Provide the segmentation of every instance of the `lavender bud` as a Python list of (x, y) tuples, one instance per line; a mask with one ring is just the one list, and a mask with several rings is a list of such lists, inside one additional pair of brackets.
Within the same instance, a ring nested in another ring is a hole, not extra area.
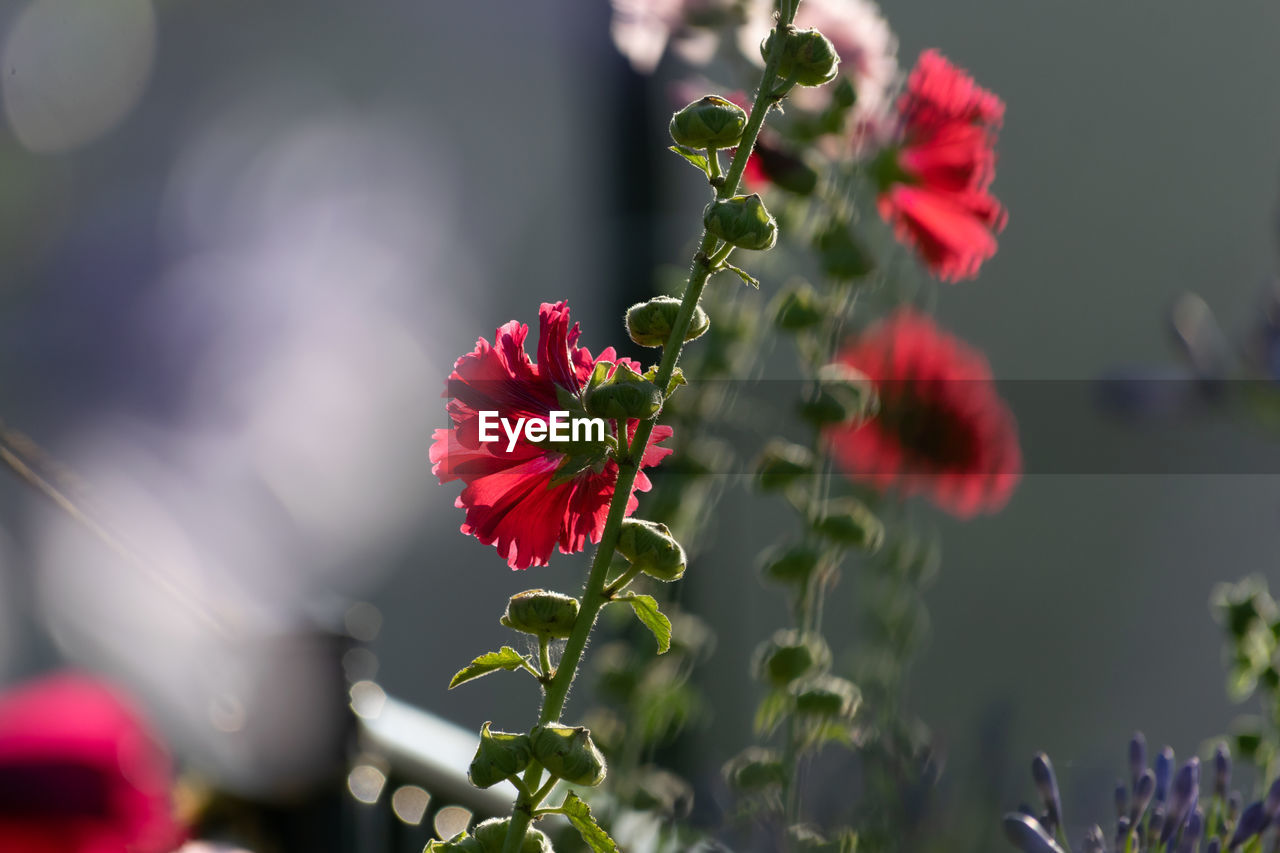
[(1136, 790), (1139, 780), (1147, 767), (1146, 745), (1145, 736), (1139, 731), (1134, 734), (1129, 743), (1129, 761), (1132, 784)]
[(1208, 844), (1205, 853), (1220, 853), (1221, 849), (1221, 842), (1219, 838), (1212, 838)]
[(1044, 753), (1039, 753), (1033, 758), (1032, 767), (1032, 773), (1033, 779), (1048, 812), (1045, 827), (1051, 834), (1061, 822), (1061, 807), (1059, 790), (1055, 775), (1049, 757)]
[(1163, 844), (1169, 842), (1182, 828), (1198, 798), (1199, 784), (1199, 758), (1193, 757), (1180, 768), (1173, 782), (1166, 823), (1160, 837)]
[(1234, 850), (1244, 843), (1257, 836), (1268, 826), (1269, 819), (1262, 802), (1255, 802), (1246, 807), (1242, 813), (1228, 844), (1227, 849)]
[(1264, 808), (1269, 819), (1275, 820), (1280, 810), (1280, 778), (1277, 778), (1270, 787), (1264, 803)]
[(1191, 813), (1178, 847), (1178, 853), (1193, 853), (1198, 850), (1200, 840), (1203, 834), (1204, 815), (1201, 809), (1197, 808)]
[(1114, 801), (1117, 818), (1122, 818), (1128, 813), (1128, 788), (1123, 781), (1118, 780), (1115, 786), (1114, 793)]
[(1105, 838), (1101, 828), (1095, 825), (1088, 830), (1083, 840), (1082, 849), (1084, 853), (1106, 853), (1106, 847)]
[(1065, 853), (1062, 849), (1045, 831), (1035, 819), (1025, 814), (1015, 812), (1006, 815), (1003, 820), (1004, 831), (1010, 842), (1023, 853)]
[(1137, 823), (1145, 812), (1152, 798), (1155, 787), (1155, 779), (1154, 772), (1149, 768), (1144, 770), (1136, 782), (1132, 808), (1130, 815), (1131, 823)]
[(1169, 787), (1173, 772), (1174, 754), (1172, 749), (1166, 746), (1155, 758), (1155, 799), (1157, 803), (1163, 803), (1167, 800)]
[(1226, 795), (1231, 773), (1231, 759), (1229, 750), (1226, 743), (1218, 743), (1214, 755), (1215, 777), (1215, 796), (1223, 799)]

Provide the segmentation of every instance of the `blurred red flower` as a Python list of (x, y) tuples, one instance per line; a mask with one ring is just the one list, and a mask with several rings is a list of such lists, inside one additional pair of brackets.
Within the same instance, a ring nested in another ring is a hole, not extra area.
[(993, 233), (1002, 230), (1008, 218), (1005, 209), (987, 190), (994, 176), (996, 132), (1003, 119), (1004, 104), (997, 96), (977, 86), (971, 77), (932, 49), (922, 54), (898, 103), (899, 142), (886, 148), (872, 166), (880, 191), (878, 206), (882, 217), (893, 226), (899, 240), (917, 249), (932, 272), (948, 282), (975, 276), (982, 263), (992, 257), (998, 247)]
[(169, 757), (132, 706), (110, 687), (92, 677), (61, 673), (0, 693), (0, 849), (7, 853), (166, 853), (181, 843), (183, 834), (171, 813), (171, 770)]
[(853, 480), (868, 482), (884, 491), (894, 486), (907, 495), (925, 494), (944, 509), (960, 518), (1003, 508), (1020, 478), (1022, 465), (1015, 420), (996, 390), (986, 357), (939, 329), (929, 317), (902, 308), (850, 343), (837, 358), (874, 381), (881, 402), (878, 414), (863, 426), (832, 429), (828, 437), (837, 463)]
[[(551, 410), (566, 410), (580, 394), (598, 361), (625, 363), (638, 371), (640, 365), (628, 359), (618, 359), (612, 347), (593, 357), (585, 347), (578, 347), (579, 325), (571, 325), (567, 302), (541, 305), (537, 363), (530, 360), (523, 347), (529, 328), (513, 320), (496, 330), (494, 345), (481, 337), (474, 351), (457, 359), (446, 392), (452, 428), (436, 430), (430, 453), (433, 470), (442, 483), (460, 479), (466, 486), (454, 504), (467, 512), (461, 530), (487, 544), (493, 544), (514, 570), (547, 564), (556, 544), (565, 555), (583, 550), (587, 541), (599, 543), (618, 476), (617, 462), (599, 455), (591, 465), (583, 448), (529, 441), (523, 434), (509, 452), (505, 433), (500, 442), (479, 441), (479, 411), (496, 411), (504, 419), (528, 418), (547, 421)], [(656, 426), (643, 455), (640, 467), (654, 466), (673, 451), (657, 445), (673, 433), (670, 427)], [(648, 491), (651, 483), (642, 470), (637, 475), (632, 491)], [(627, 508), (628, 516), (639, 504), (633, 493)], [(628, 424), (628, 434), (634, 433), (638, 420)]]

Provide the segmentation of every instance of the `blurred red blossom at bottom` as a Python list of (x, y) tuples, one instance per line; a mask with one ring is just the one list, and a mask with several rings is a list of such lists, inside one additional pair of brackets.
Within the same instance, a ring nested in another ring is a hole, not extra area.
[(884, 491), (894, 486), (906, 495), (925, 494), (947, 511), (961, 518), (999, 510), (1006, 504), (1021, 477), (1022, 461), (1014, 417), (996, 391), (989, 365), (982, 354), (938, 328), (929, 317), (904, 308), (864, 333), (843, 350), (837, 360), (863, 373), (874, 382), (881, 402), (878, 414), (864, 426), (833, 429), (828, 435), (837, 464), (854, 480), (867, 482)]
[(181, 844), (184, 834), (171, 813), (172, 772), (169, 756), (130, 703), (110, 686), (88, 675), (58, 674), (0, 692), (0, 849), (7, 853), (166, 853)]

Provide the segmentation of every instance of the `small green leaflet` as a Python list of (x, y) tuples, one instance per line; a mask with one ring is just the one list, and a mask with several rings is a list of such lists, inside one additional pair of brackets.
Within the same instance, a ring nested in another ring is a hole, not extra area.
[(706, 156), (693, 149), (686, 148), (682, 146), (674, 145), (669, 147), (669, 150), (677, 154), (699, 169), (710, 178), (710, 165)]
[(653, 633), (658, 646), (658, 654), (663, 654), (670, 649), (672, 630), (670, 620), (660, 611), (657, 601), (650, 595), (630, 594), (617, 599), (630, 604), (638, 619)]
[(727, 262), (722, 265), (723, 269), (734, 272), (741, 279), (743, 283), (751, 286), (758, 290), (760, 286), (759, 280), (755, 278), (745, 271)]
[(773, 690), (760, 703), (754, 718), (754, 730), (757, 735), (766, 736), (771, 734), (792, 708), (792, 697), (783, 690)]
[(487, 653), (473, 660), (468, 666), (461, 670), (454, 676), (449, 685), (449, 690), (465, 682), (499, 670), (508, 670), (512, 671), (524, 665), (527, 659), (508, 646), (503, 646), (499, 651)]
[(570, 791), (567, 795), (561, 809), (565, 816), (579, 833), (583, 840), (594, 853), (620, 853), (619, 849), (611, 837), (597, 824), (592, 815), (589, 806), (574, 793)]

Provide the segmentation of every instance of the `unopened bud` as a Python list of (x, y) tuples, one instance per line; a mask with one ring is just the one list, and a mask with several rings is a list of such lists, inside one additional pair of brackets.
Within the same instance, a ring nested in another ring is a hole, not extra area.
[(748, 120), (748, 115), (742, 108), (719, 96), (706, 96), (687, 105), (673, 115), (669, 128), (672, 137), (677, 144), (694, 149), (736, 147), (740, 142)]
[(781, 293), (777, 300), (774, 312), (774, 321), (777, 328), (786, 331), (797, 331), (809, 328), (821, 322), (827, 315), (826, 307), (814, 289), (806, 283), (789, 288)]
[(820, 635), (792, 630), (783, 630), (775, 633), (771, 639), (762, 643), (756, 652), (754, 669), (759, 677), (776, 687), (785, 687), (806, 676), (819, 673), (830, 665), (831, 655), (829, 648)]
[(687, 560), (683, 548), (664, 524), (632, 518), (624, 520), (616, 548), (633, 566), (637, 566), (644, 573), (661, 581), (673, 581), (679, 579), (685, 572)]
[[(509, 830), (510, 818), (493, 818), (478, 824), (472, 831), (474, 839), (478, 842), (485, 853), (501, 853)], [(553, 853), (553, 848), (549, 838), (540, 830), (529, 826), (518, 853)]]
[(531, 747), (528, 735), (503, 732), (492, 732), (488, 721), (481, 728), (479, 745), (468, 772), (469, 781), (477, 788), (488, 788), (524, 771), (531, 760)]
[(806, 448), (776, 438), (767, 444), (756, 467), (756, 481), (759, 488), (764, 491), (772, 491), (784, 488), (800, 477), (812, 474), (814, 467), (813, 453)]
[(758, 138), (753, 151), (754, 161), (763, 175), (772, 185), (798, 195), (809, 195), (817, 188), (818, 174), (801, 157), (774, 141), (773, 136), (762, 136)]
[(1062, 849), (1046, 832), (1036, 819), (1023, 813), (1016, 812), (1005, 815), (1003, 825), (1007, 839), (1022, 853), (1063, 853)]
[(704, 224), (710, 234), (730, 244), (747, 250), (765, 250), (773, 247), (777, 238), (777, 224), (757, 193), (712, 201), (704, 211)]
[(866, 505), (852, 498), (831, 501), (825, 514), (814, 522), (815, 530), (833, 541), (858, 547), (870, 552), (878, 550), (883, 542), (885, 533), (883, 524)]
[[(634, 305), (626, 312), (626, 326), (632, 341), (642, 346), (661, 347), (667, 344), (681, 306), (681, 300), (668, 296), (659, 296), (645, 302)], [(685, 342), (692, 341), (706, 332), (710, 325), (708, 316), (701, 306), (696, 306), (684, 338)]]
[(577, 618), (580, 607), (578, 600), (566, 595), (541, 589), (532, 589), (513, 595), (510, 599), (505, 613), (499, 621), (505, 626), (525, 633), (552, 638), (563, 639), (569, 636)]
[(605, 760), (591, 740), (589, 731), (585, 728), (551, 723), (534, 728), (529, 734), (533, 757), (555, 776), (575, 785), (596, 786), (604, 781), (606, 773)]
[(820, 368), (817, 379), (817, 390), (813, 396), (801, 404), (800, 415), (815, 426), (853, 425), (864, 422), (874, 416), (879, 407), (879, 399), (873, 382), (859, 371), (848, 365), (836, 362)]
[(793, 684), (791, 690), (795, 700), (796, 712), (803, 715), (831, 718), (848, 718), (854, 714), (861, 700), (861, 694), (857, 686), (843, 678), (827, 675), (822, 675)]
[(803, 585), (818, 567), (822, 556), (820, 550), (812, 546), (804, 544), (795, 544), (771, 551), (766, 554), (761, 567), (762, 575), (767, 579), (778, 583)]
[[(820, 86), (834, 79), (838, 72), (839, 56), (831, 42), (816, 29), (796, 30), (792, 27), (786, 33), (778, 68), (779, 75), (785, 79), (792, 79), (802, 86)], [(762, 44), (762, 53), (767, 61), (777, 33), (772, 31)]]
[(819, 259), (823, 272), (832, 279), (845, 281), (864, 277), (874, 270), (875, 265), (867, 250), (854, 236), (848, 224), (837, 220), (832, 223), (818, 234), (815, 240), (815, 247), (818, 251)]
[(658, 386), (642, 377), (626, 364), (618, 364), (610, 378), (587, 392), (584, 402), (588, 414), (594, 417), (625, 420), (632, 419), (646, 420), (657, 414), (663, 404), (663, 396)]
[(786, 771), (779, 755), (776, 751), (757, 747), (750, 747), (725, 764), (723, 771), (726, 782), (737, 791), (756, 791), (770, 787), (782, 785), (786, 779)]

